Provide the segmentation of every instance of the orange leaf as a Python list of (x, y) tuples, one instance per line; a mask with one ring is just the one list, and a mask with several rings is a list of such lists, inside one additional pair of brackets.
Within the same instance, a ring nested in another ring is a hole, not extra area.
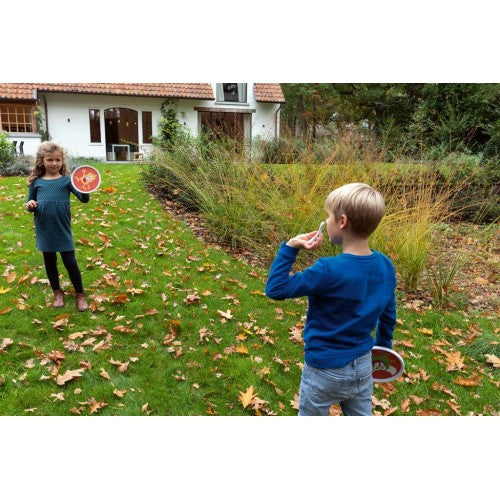
[(235, 351), (242, 354), (248, 354), (248, 350), (246, 346), (242, 345), (239, 345), (235, 347)]
[(94, 246), (94, 243), (91, 242), (87, 239), (83, 237), (81, 237), (78, 239), (78, 243), (79, 242), (82, 244), (92, 247)]
[(454, 383), (458, 385), (467, 386), (478, 386), (477, 379), (467, 379), (463, 378), (460, 376), (457, 377), (457, 378), (453, 380)]
[(422, 329), (418, 329), (416, 330), (427, 335), (433, 335), (433, 330), (426, 328), (420, 328)]
[(103, 408), (107, 406), (107, 403), (103, 402), (99, 402), (95, 400), (94, 400), (92, 404), (90, 406), (90, 414), (94, 413)]
[(243, 408), (245, 408), (250, 405), (252, 401), (256, 396), (253, 386), (251, 386), (247, 388), (245, 392), (240, 392), (239, 399), (241, 402), (243, 406)]

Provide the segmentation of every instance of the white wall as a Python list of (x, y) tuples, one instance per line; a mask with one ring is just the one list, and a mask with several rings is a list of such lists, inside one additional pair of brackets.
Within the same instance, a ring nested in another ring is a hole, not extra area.
[(20, 143), (23, 142), (23, 151), (25, 155), (29, 155), (34, 156), (41, 142), (41, 138), (40, 134), (30, 133), (25, 133), (9, 132), (9, 136), (8, 139), (12, 142), (17, 141), (16, 150), (19, 152)]
[[(101, 158), (106, 158), (105, 145), (104, 110), (115, 107), (124, 107), (136, 110), (139, 117), (138, 126), (139, 143), (142, 147), (142, 111), (152, 111), (153, 135), (158, 135), (158, 121), (161, 116), (160, 108), (165, 99), (152, 97), (117, 96), (85, 94), (53, 93), (39, 93), (40, 107), (45, 110), (44, 96), (47, 103), (48, 114), (47, 118), (49, 132), (51, 139), (62, 144), (72, 156), (77, 156)], [(271, 103), (256, 103), (253, 92), (253, 84), (249, 83), (247, 87), (248, 97), (248, 105), (240, 105), (236, 103), (220, 104), (213, 100), (185, 99), (177, 99), (177, 116), (179, 121), (188, 128), (192, 135), (198, 135), (200, 126), (198, 112), (193, 108), (198, 107), (225, 108), (257, 109), (251, 115), (251, 140), (258, 138), (269, 139), (275, 137), (275, 126), (276, 112), (279, 108), (279, 104)], [(101, 144), (90, 143), (89, 109), (99, 109), (101, 113)], [(40, 139), (33, 147), (25, 145), (25, 154), (34, 154)], [(216, 95), (215, 84), (212, 84), (214, 95)]]

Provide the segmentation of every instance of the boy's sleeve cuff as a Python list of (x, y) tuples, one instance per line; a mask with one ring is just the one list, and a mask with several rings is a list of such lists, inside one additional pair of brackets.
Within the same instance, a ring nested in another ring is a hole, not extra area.
[(282, 242), (280, 247), (279, 249), (279, 253), (288, 256), (295, 258), (299, 252), (299, 249), (297, 249), (287, 245), (286, 242)]

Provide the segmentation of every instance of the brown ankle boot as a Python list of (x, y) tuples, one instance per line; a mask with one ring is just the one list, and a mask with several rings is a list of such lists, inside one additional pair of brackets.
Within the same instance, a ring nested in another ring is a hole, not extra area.
[(87, 310), (88, 308), (88, 304), (87, 302), (85, 293), (76, 293), (76, 306), (78, 310), (78, 311), (83, 312)]
[(64, 306), (64, 295), (63, 291), (60, 289), (54, 291), (54, 299), (52, 305), (55, 308), (60, 308)]

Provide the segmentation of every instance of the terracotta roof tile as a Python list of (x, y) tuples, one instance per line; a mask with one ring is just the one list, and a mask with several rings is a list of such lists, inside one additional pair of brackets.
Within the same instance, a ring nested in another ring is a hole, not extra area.
[(212, 86), (208, 83), (32, 83), (28, 84), (24, 83), (0, 83), (0, 98), (11, 99), (34, 99), (34, 90), (50, 92), (84, 93), (95, 94), (120, 95), (158, 97), (170, 97), (214, 100)]
[(21, 83), (0, 83), (0, 98), (5, 99), (28, 100), (32, 100), (36, 99), (36, 88), (33, 84)]
[[(120, 95), (159, 97), (170, 97), (214, 100), (214, 96), (211, 84), (207, 83), (0, 83), (0, 99), (36, 99), (36, 91)], [(285, 99), (279, 83), (254, 83), (255, 98), (259, 102), (269, 102), (284, 103)]]
[(267, 102), (284, 103), (285, 99), (282, 91), (280, 83), (255, 83), (254, 86), (255, 99), (259, 102)]

